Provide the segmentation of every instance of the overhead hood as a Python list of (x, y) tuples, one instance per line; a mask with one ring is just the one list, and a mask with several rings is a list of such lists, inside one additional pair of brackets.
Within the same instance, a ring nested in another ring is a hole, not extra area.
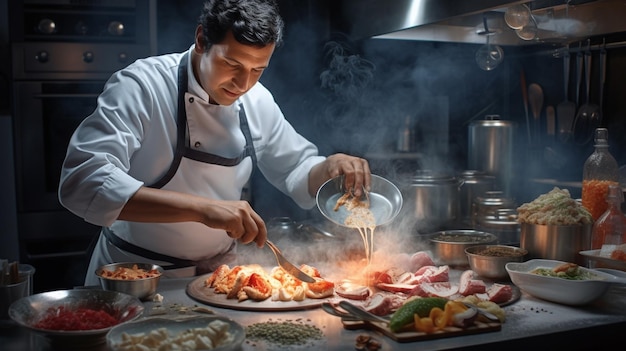
[[(476, 0), (466, 1), (456, 0), (342, 0), (335, 4), (341, 23), (337, 27), (352, 39), (356, 40), (368, 38), (473, 43), (484, 43), (486, 33), (491, 34), (492, 42), (501, 45), (527, 45), (547, 43), (557, 43), (568, 44), (592, 37), (626, 32), (626, 22), (622, 19), (626, 11), (626, 0), (540, 0), (532, 1)], [(532, 19), (537, 27), (536, 37), (530, 40), (523, 40), (504, 22), (504, 15), (509, 7), (525, 3), (531, 11)], [(484, 32), (486, 23), (489, 31)]]

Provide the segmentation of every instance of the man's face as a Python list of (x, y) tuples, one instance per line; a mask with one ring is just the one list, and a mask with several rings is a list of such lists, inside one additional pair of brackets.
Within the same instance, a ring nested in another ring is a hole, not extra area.
[(194, 65), (196, 78), (204, 90), (208, 93), (211, 102), (223, 105), (230, 105), (257, 83), (269, 62), (275, 48), (274, 44), (261, 47), (246, 45), (237, 42), (230, 31), (222, 43), (212, 45), (207, 53), (198, 44), (201, 31), (197, 30), (196, 35), (196, 52), (199, 57), (198, 64)]

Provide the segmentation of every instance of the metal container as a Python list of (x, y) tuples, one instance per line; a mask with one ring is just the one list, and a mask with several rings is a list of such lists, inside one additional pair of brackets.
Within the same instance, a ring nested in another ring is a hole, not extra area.
[(496, 236), (490, 233), (483, 232), (472, 230), (449, 230), (434, 233), (429, 235), (429, 239), (435, 262), (440, 265), (463, 266), (468, 266), (468, 259), (464, 249), (469, 247), (479, 245), (496, 244), (497, 240)]
[(474, 170), (465, 170), (459, 174), (459, 178), (464, 181), (460, 187), (459, 201), (460, 211), (460, 217), (463, 222), (470, 224), (471, 222), (473, 202), (479, 196), (483, 196), (488, 191), (494, 190), (495, 181), (495, 177), (486, 173), (486, 172)]
[[(377, 226), (383, 226), (393, 221), (402, 209), (403, 203), (403, 198), (399, 189), (390, 181), (380, 176), (371, 174), (371, 188), (367, 196), (369, 200), (369, 209), (372, 213), (375, 219)], [(335, 210), (338, 199), (344, 195), (346, 191), (343, 185), (344, 179), (343, 175), (327, 180), (319, 189), (316, 196), (316, 202), (319, 210), (326, 218), (337, 225), (346, 227), (345, 220), (349, 214), (344, 205)]]
[[(505, 266), (509, 262), (523, 262), (528, 252), (526, 249), (513, 246), (499, 245), (480, 245), (466, 248), (465, 252), (467, 255), (470, 268), (479, 276), (491, 279), (508, 280), (509, 276)], [(483, 254), (490, 251), (498, 253), (491, 255)]]
[[(122, 263), (114, 263), (103, 266), (95, 271), (100, 281), (101, 286), (104, 290), (121, 292), (135, 297), (141, 299), (146, 299), (155, 294), (160, 278), (164, 271), (162, 267), (153, 264), (124, 262)], [(114, 271), (119, 267), (128, 268), (132, 268), (136, 265), (140, 269), (147, 271), (156, 270), (160, 272), (161, 274), (151, 277), (139, 279), (130, 279), (128, 280), (114, 279), (102, 276), (103, 270)]]
[(486, 172), (496, 177), (496, 184), (498, 189), (502, 190), (506, 194), (511, 194), (513, 150), (513, 136), (514, 126), (512, 122), (508, 121), (500, 120), (498, 115), (488, 115), (485, 120), (474, 121), (469, 125), (468, 146), (468, 168)]
[(580, 265), (586, 265), (585, 259), (578, 252), (588, 250), (591, 242), (592, 224), (568, 225), (544, 225), (521, 223), (521, 235), (520, 246), (528, 250), (530, 259), (546, 259), (557, 260), (576, 263)]
[(517, 218), (518, 218), (517, 210), (513, 209), (498, 209), (493, 213), (489, 213), (476, 216), (475, 220), (474, 229), (489, 232), (495, 234), (498, 238), (498, 243), (501, 244), (517, 245), (520, 241), (520, 225)]
[(442, 174), (437, 174), (428, 170), (417, 171), (411, 179), (409, 183), (403, 190), (403, 196), (405, 200), (404, 214), (414, 220), (416, 229), (420, 232), (430, 232), (441, 229), (447, 224), (452, 223), (459, 218), (459, 194), (462, 181), (453, 176)]

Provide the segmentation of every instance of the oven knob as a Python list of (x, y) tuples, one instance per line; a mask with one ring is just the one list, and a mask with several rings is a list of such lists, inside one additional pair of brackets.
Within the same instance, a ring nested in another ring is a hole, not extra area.
[(122, 22), (116, 21), (111, 21), (108, 26), (108, 30), (109, 34), (116, 36), (123, 36), (124, 34), (124, 25)]
[(89, 27), (88, 26), (85, 22), (81, 20), (82, 21), (78, 21), (75, 26), (75, 32), (80, 35), (87, 35), (89, 31)]
[(128, 55), (125, 53), (121, 53), (118, 55), (118, 59), (120, 63), (126, 63), (128, 59)]
[(87, 51), (83, 53), (83, 60), (84, 62), (89, 63), (93, 62), (94, 58), (94, 56), (93, 52), (89, 51)]
[(37, 28), (40, 33), (45, 34), (52, 34), (56, 32), (56, 25), (54, 21), (50, 19), (46, 18), (45, 18), (41, 20), (40, 21)]
[(40, 52), (36, 54), (35, 58), (38, 62), (43, 63), (48, 62), (49, 58), (49, 55), (47, 51), (40, 51)]

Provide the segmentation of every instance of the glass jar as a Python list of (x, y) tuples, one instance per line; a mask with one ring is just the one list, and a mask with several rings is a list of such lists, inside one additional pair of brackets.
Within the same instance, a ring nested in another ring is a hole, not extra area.
[(596, 128), (594, 137), (595, 145), (595, 150), (587, 159), (584, 164), (583, 172), (582, 193), (582, 204), (591, 214), (595, 222), (605, 212), (608, 206), (606, 201), (609, 185), (619, 185), (619, 171), (617, 162), (609, 152), (608, 135), (608, 130), (605, 128)]

